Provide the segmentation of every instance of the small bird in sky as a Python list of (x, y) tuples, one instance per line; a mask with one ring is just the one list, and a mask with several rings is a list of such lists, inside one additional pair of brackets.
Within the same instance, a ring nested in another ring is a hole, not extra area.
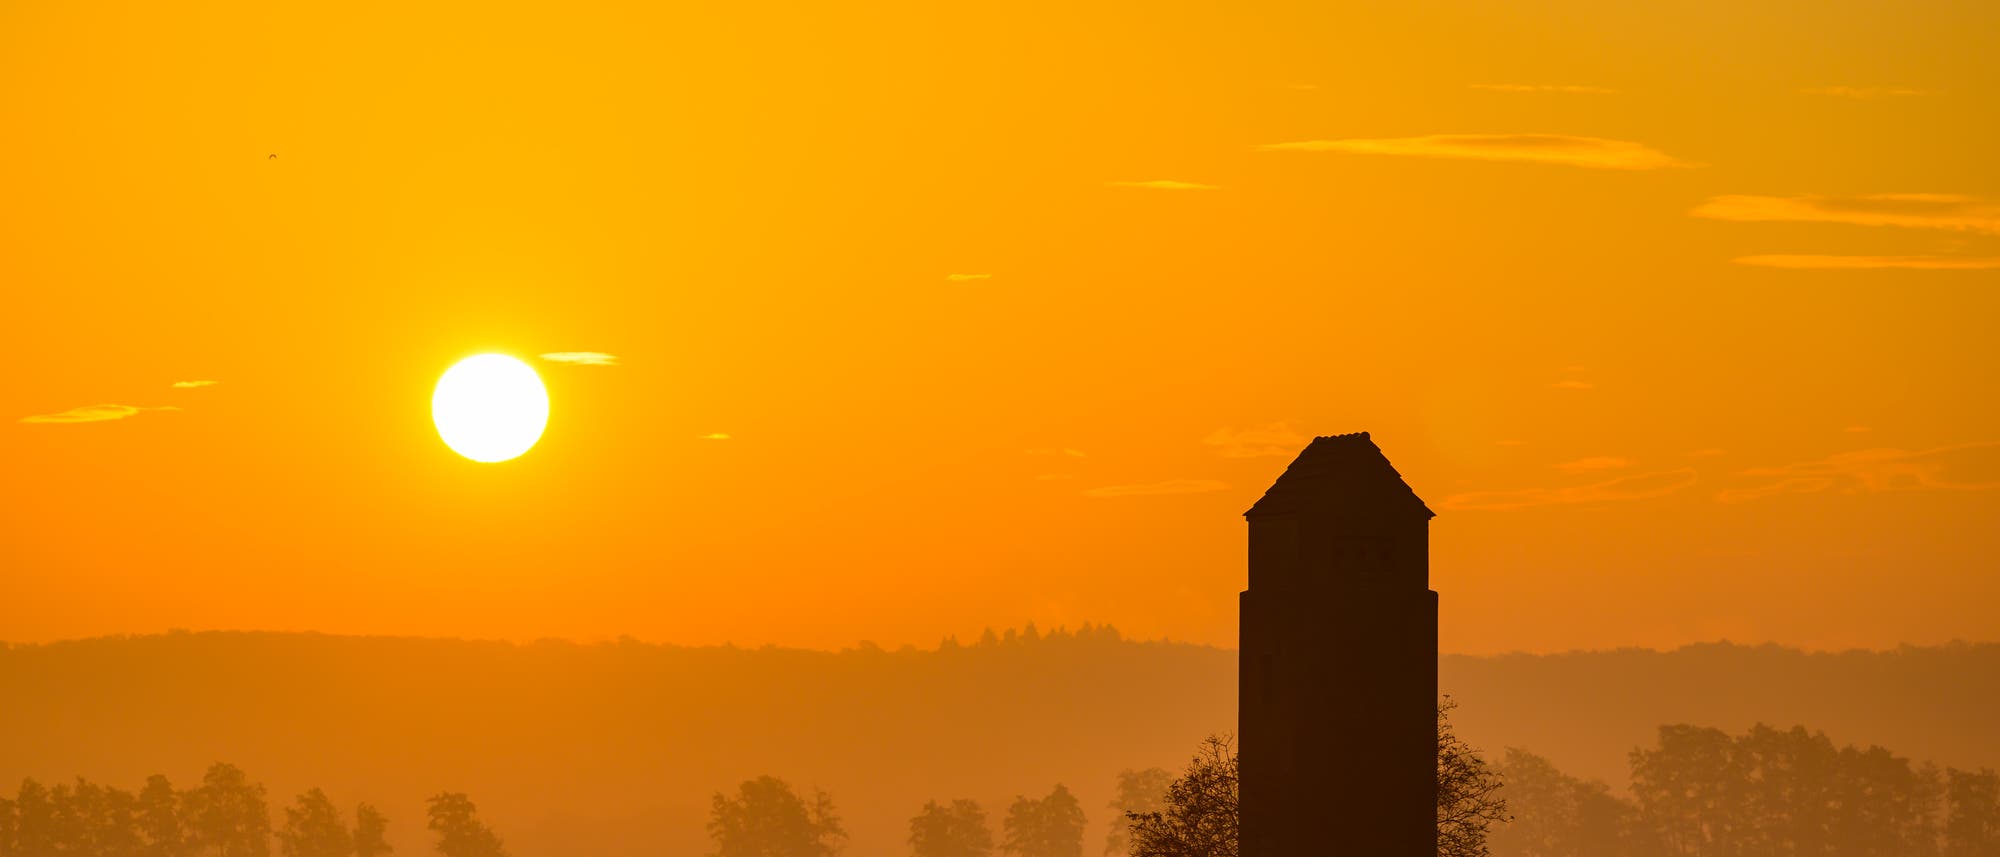
[(267, 155), (267, 159), (274, 159), (278, 156), (274, 153)]

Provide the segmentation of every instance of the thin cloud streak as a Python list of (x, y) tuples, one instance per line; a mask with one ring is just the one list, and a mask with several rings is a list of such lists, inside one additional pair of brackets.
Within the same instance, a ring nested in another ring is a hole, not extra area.
[(986, 280), (990, 279), (994, 276), (989, 273), (954, 273), (946, 275), (945, 279), (949, 281), (960, 282)]
[(2000, 269), (2000, 257), (1903, 256), (1822, 255), (1800, 254), (1769, 254), (1739, 257), (1733, 260), (1737, 264), (1774, 268), (1802, 270), (1869, 270), (1892, 269), (1927, 270), (1985, 270)]
[(1256, 148), (1266, 151), (1338, 152), (1566, 165), (1584, 168), (1633, 171), (1688, 167), (1693, 166), (1640, 143), (1591, 137), (1550, 134), (1444, 134), (1402, 138), (1366, 138), (1304, 141), (1263, 145)]
[(1107, 486), (1089, 489), (1082, 492), (1084, 497), (1114, 497), (1201, 493), (1225, 490), (1228, 484), (1214, 480), (1173, 479), (1155, 483)]
[(1872, 99), (1888, 97), (1909, 97), (1934, 95), (1931, 91), (1907, 87), (1885, 86), (1825, 86), (1800, 89), (1800, 94), (1858, 99)]
[(190, 380), (188, 381), (178, 381), (171, 384), (171, 387), (179, 389), (192, 389), (213, 386), (220, 382), (212, 380)]
[(1608, 456), (1596, 456), (1565, 462), (1555, 465), (1557, 469), (1569, 472), (1584, 472), (1625, 468), (1634, 464), (1630, 459)]
[(1152, 180), (1150, 181), (1118, 181), (1106, 182), (1107, 186), (1116, 187), (1137, 188), (1167, 190), (1218, 190), (1220, 186), (1206, 184), (1168, 180)]
[(699, 439), (719, 441), (733, 439), (730, 434), (718, 432), (701, 435)]
[(618, 365), (618, 359), (615, 355), (599, 352), (582, 351), (584, 352), (552, 352), (539, 355), (542, 360), (552, 362), (572, 365), (595, 366), (609, 366)]
[(100, 404), (75, 408), (57, 413), (34, 415), (21, 418), (19, 422), (33, 424), (73, 424), (112, 421), (129, 418), (145, 411), (178, 411), (182, 409), (172, 406), (144, 407), (119, 404)]
[(1694, 484), (1697, 478), (1693, 468), (1681, 468), (1672, 470), (1626, 476), (1590, 484), (1555, 488), (1536, 488), (1506, 491), (1471, 492), (1448, 496), (1440, 505), (1450, 510), (1472, 510), (1505, 511), (1541, 506), (1592, 503), (1653, 498), (1668, 495)]
[(1311, 439), (1293, 428), (1289, 422), (1279, 422), (1264, 427), (1235, 430), (1229, 427), (1219, 428), (1203, 439), (1202, 444), (1215, 447), (1220, 455), (1227, 458), (1283, 457), (1295, 456)]
[(1524, 84), (1502, 84), (1471, 84), (1470, 88), (1489, 91), (1516, 93), (1548, 93), (1605, 95), (1616, 94), (1616, 90), (1604, 87), (1572, 85)]
[(2000, 205), (1967, 195), (1919, 193), (1893, 193), (1841, 197), (1816, 195), (1780, 196), (1748, 195), (1714, 196), (1689, 212), (1693, 217), (1742, 222), (1814, 222), (1982, 233), (2000, 235)]
[(1885, 448), (1855, 450), (1815, 460), (1742, 471), (1739, 476), (1765, 480), (1762, 484), (1722, 490), (1714, 498), (1721, 503), (1738, 503), (1780, 494), (1815, 493), (1838, 489), (1847, 494), (1932, 490), (1976, 491), (2000, 488), (2000, 440), (1943, 446), (1920, 451)]

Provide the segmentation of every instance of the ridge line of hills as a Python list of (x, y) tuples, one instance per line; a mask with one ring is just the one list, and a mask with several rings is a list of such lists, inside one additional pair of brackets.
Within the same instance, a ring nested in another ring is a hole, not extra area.
[[(404, 853), (424, 853), (423, 799), (444, 790), (468, 792), (517, 857), (586, 853), (616, 857), (710, 851), (703, 827), (712, 793), (765, 773), (829, 792), (852, 835), (851, 854), (891, 853), (902, 848), (909, 818), (928, 799), (974, 798), (996, 817), (1016, 795), (1043, 795), (1058, 781), (1078, 795), (1089, 821), (1088, 843), (1102, 843), (1119, 770), (1182, 767), (1202, 737), (1235, 728), (1236, 651), (1202, 644), (1127, 640), (1109, 628), (887, 650), (865, 643), (840, 651), (637, 643), (514, 642), (282, 632), (190, 632), (0, 645), (0, 788), (31, 776), (47, 784), (79, 777), (131, 790), (157, 772), (185, 787), (213, 762), (232, 762), (269, 788), (273, 806), (316, 786), (344, 805), (366, 799), (389, 815), (391, 841)], [(1669, 649), (1440, 657), (1440, 687), (1460, 704), (1452, 718), (1460, 736), (1496, 760), (1508, 746), (1537, 752), (1566, 773), (1624, 787), (1628, 751), (1651, 744), (1661, 724), (1692, 723), (1739, 733), (1757, 722), (1825, 731), (1836, 744), (1879, 745), (1907, 758), (1970, 769), (2000, 766), (2000, 643), (1966, 643), (1876, 651), (1810, 652), (1769, 644), (1701, 643)]]

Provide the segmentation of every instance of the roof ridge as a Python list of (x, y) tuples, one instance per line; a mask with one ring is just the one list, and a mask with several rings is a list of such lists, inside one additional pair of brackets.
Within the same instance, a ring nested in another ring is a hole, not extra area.
[[(1436, 516), (1401, 476), (1367, 431), (1315, 437), (1294, 459), (1244, 515), (1292, 513), (1308, 497), (1326, 497), (1332, 491), (1360, 491), (1376, 493), (1384, 502), (1395, 505), (1411, 504), (1427, 518)], [(1327, 482), (1339, 470), (1350, 477), (1337, 485)], [(1363, 471), (1355, 471), (1339, 462), (1367, 462)], [(1367, 476), (1367, 470), (1379, 466), (1375, 476)]]

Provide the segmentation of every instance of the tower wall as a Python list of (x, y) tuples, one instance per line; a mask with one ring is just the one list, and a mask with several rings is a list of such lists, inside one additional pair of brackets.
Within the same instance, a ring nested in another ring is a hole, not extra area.
[(1239, 728), (1241, 854), (1245, 857), (1351, 854), (1360, 857), (1435, 857), (1435, 780), (1438, 599), (1428, 587), (1428, 509), (1372, 503), (1369, 488), (1334, 480), (1284, 513), (1250, 517), (1249, 587), (1241, 596)]

